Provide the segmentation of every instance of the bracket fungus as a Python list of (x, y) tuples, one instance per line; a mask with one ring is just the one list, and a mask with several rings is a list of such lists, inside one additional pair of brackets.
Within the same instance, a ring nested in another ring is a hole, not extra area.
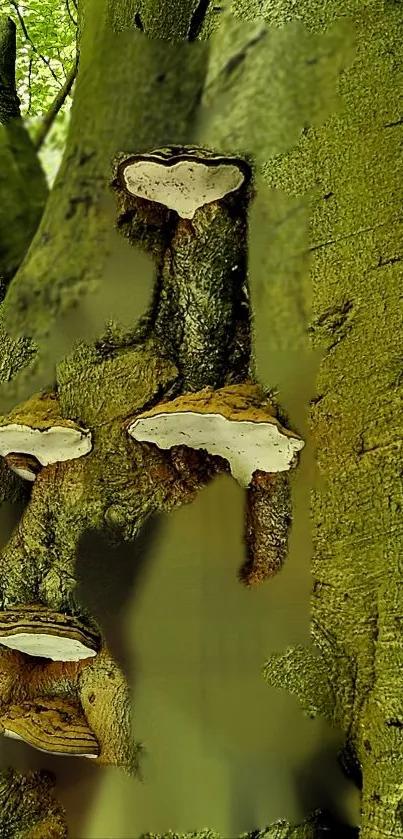
[(246, 269), (247, 241), (247, 208), (252, 190), (252, 169), (247, 161), (239, 157), (220, 154), (205, 148), (186, 146), (172, 146), (145, 153), (119, 157), (115, 177), (112, 184), (118, 200), (118, 227), (135, 246), (145, 247), (155, 263), (158, 275), (153, 303), (150, 312), (153, 334), (163, 343), (164, 353), (178, 368), (183, 391), (197, 391), (206, 386), (219, 387), (228, 384), (227, 373), (236, 367), (242, 379), (249, 375), (250, 345), (250, 316), (247, 298)]
[(99, 747), (95, 736), (90, 729), (78, 702), (60, 698), (36, 697), (36, 699), (10, 705), (0, 716), (0, 724), (6, 737), (23, 740), (38, 750), (60, 755), (81, 756), (89, 758), (97, 758), (99, 754)]
[(130, 194), (149, 201), (161, 204), (174, 211), (183, 219), (193, 219), (197, 209), (209, 203), (217, 201), (237, 190), (243, 185), (249, 174), (249, 168), (242, 159), (220, 155), (201, 148), (172, 146), (167, 148), (157, 149), (149, 153), (133, 155), (123, 160), (118, 167), (118, 177), (123, 188)]
[(80, 458), (92, 450), (91, 432), (81, 427), (73, 421), (60, 416), (56, 395), (51, 392), (37, 393), (11, 411), (8, 415), (0, 417), (0, 452), (11, 469), (25, 479), (34, 481), (41, 467), (52, 463)]
[(196, 393), (185, 394), (173, 400), (159, 405), (139, 415), (128, 427), (129, 434), (136, 440), (153, 443), (165, 450), (177, 445), (184, 445), (198, 449), (205, 449), (210, 455), (218, 455), (228, 460), (233, 477), (245, 488), (249, 486), (256, 470), (271, 473), (289, 470), (295, 461), (295, 456), (305, 444), (296, 434), (282, 427), (275, 415), (272, 407), (259, 386), (251, 382), (247, 382), (214, 390), (208, 387)]
[(132, 732), (130, 690), (124, 675), (104, 643), (98, 654), (90, 659), (74, 662), (55, 661), (30, 657), (16, 650), (7, 649), (0, 644), (0, 734), (16, 739), (22, 739), (34, 747), (48, 752), (92, 758), (96, 765), (118, 765), (134, 775), (138, 767), (139, 744), (135, 742)]
[(55, 661), (76, 661), (95, 656), (100, 648), (100, 637), (98, 633), (77, 617), (52, 610), (40, 605), (20, 606), (0, 612), (0, 643), (8, 648), (18, 650), (29, 655), (49, 658)]
[[(101, 639), (89, 620), (65, 613), (63, 607), (58, 612), (41, 594), (36, 601), (32, 594), (35, 589), (35, 582), (27, 561), (29, 554), (35, 567), (41, 567), (45, 557), (46, 565), (50, 567), (53, 557), (60, 568), (60, 554), (64, 549), (63, 543), (52, 551), (52, 528), (47, 506), (55, 501), (54, 484), (56, 477), (53, 472), (36, 481), (34, 509), (46, 516), (46, 525), (39, 525), (45, 544), (34, 543), (33, 528), (38, 518), (38, 512), (31, 514), (30, 510), (34, 502), (33, 496), (7, 547), (3, 550), (1, 559), (2, 577), (0, 588), (6, 591), (13, 585), (13, 573), (18, 578), (17, 566), (14, 558), (11, 569), (7, 572), (6, 555), (13, 542), (18, 546), (21, 568), (19, 598), (3, 596), (4, 611), (0, 611), (0, 643), (33, 656), (47, 657), (56, 660), (77, 660), (96, 655)], [(76, 460), (92, 451), (92, 433), (75, 422), (62, 417), (56, 393), (51, 390), (35, 394), (7, 415), (0, 417), (0, 451), (10, 468), (24, 478), (34, 482), (42, 466)], [(58, 587), (59, 577), (48, 567), (46, 578), (53, 587)], [(25, 517), (31, 526), (24, 528)]]
[(35, 456), (29, 454), (17, 452), (12, 452), (4, 456), (8, 467), (19, 476), (25, 480), (34, 481), (41, 468), (41, 464)]
[(242, 583), (250, 585), (276, 573), (285, 561), (288, 528), (291, 520), (291, 509), (288, 484), (283, 474), (296, 465), (298, 453), (305, 444), (295, 433), (283, 427), (275, 416), (275, 410), (259, 386), (250, 381), (215, 390), (208, 387), (196, 393), (187, 393), (142, 413), (128, 424), (128, 432), (136, 441), (152, 443), (165, 450), (179, 445), (204, 450), (209, 454), (219, 456), (228, 462), (233, 476), (247, 491), (245, 514), (245, 538), (247, 550), (247, 559), (240, 573)]

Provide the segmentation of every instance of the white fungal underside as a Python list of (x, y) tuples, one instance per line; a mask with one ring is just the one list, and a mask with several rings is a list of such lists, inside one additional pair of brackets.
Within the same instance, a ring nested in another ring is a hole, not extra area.
[(95, 754), (76, 754), (72, 755), (68, 752), (55, 751), (48, 749), (42, 749), (21, 736), (10, 730), (5, 728), (4, 731), (4, 736), (14, 739), (22, 741), (27, 743), (37, 750), (45, 753), (58, 755), (80, 757), (92, 758), (96, 758), (98, 756)]
[(90, 431), (80, 431), (76, 429), (60, 426), (56, 426), (45, 430), (33, 429), (28, 426), (16, 424), (0, 427), (0, 455), (5, 456), (12, 452), (22, 453), (34, 455), (42, 465), (78, 458), (88, 453), (92, 447)]
[(181, 161), (171, 166), (152, 161), (139, 160), (127, 166), (124, 171), (124, 177), (128, 191), (141, 198), (160, 203), (177, 212), (180, 217), (192, 219), (198, 207), (220, 199), (228, 193), (238, 189), (244, 180), (244, 175), (236, 165), (224, 164), (217, 166), (208, 166), (200, 162)]
[(75, 639), (42, 633), (35, 634), (22, 632), (9, 636), (0, 636), (0, 643), (5, 646), (33, 656), (39, 656), (49, 658), (56, 661), (76, 661), (90, 657), (95, 656), (96, 652)]
[(12, 467), (12, 471), (13, 471), (18, 475), (25, 480), (27, 480), (34, 481), (36, 477), (35, 473), (28, 470), (29, 469), (25, 469), (18, 467)]
[(232, 476), (245, 488), (249, 485), (254, 471), (259, 470), (270, 473), (285, 471), (289, 469), (295, 453), (302, 449), (304, 442), (299, 439), (285, 436), (274, 423), (243, 421), (230, 421), (221, 415), (190, 412), (177, 413), (172, 412), (136, 419), (129, 427), (129, 434), (138, 441), (155, 443), (160, 449), (168, 449), (176, 445), (185, 445), (195, 449), (204, 449), (212, 455), (219, 455), (229, 461)]

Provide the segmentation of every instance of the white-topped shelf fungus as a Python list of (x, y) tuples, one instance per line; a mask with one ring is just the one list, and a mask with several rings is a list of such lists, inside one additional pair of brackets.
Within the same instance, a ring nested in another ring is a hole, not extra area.
[(95, 758), (99, 757), (99, 746), (95, 736), (89, 727), (78, 701), (67, 700), (60, 698), (39, 697), (32, 700), (10, 705), (0, 716), (0, 722), (5, 736), (24, 741), (38, 750), (49, 753), (61, 755)]
[(95, 656), (100, 648), (101, 641), (100, 636), (82, 621), (76, 617), (54, 611), (39, 605), (21, 606), (0, 612), (0, 644), (9, 648), (14, 649), (32, 656), (38, 656), (47, 658), (57, 661), (77, 661)]
[(253, 190), (253, 168), (246, 159), (200, 147), (184, 145), (156, 149), (138, 154), (118, 155), (113, 187), (117, 195), (119, 212), (118, 227), (132, 245), (140, 240), (155, 260), (157, 271), (152, 321), (154, 335), (163, 343), (165, 353), (178, 369), (183, 391), (195, 392), (208, 385), (217, 388), (223, 385), (234, 366), (242, 365), (241, 376), (247, 375), (250, 352), (249, 328), (250, 314), (243, 288), (247, 285), (247, 209)]
[(4, 457), (10, 468), (25, 479), (34, 481), (41, 467), (52, 463), (79, 458), (89, 453), (92, 448), (91, 432), (73, 421), (61, 417), (56, 394), (50, 392), (34, 394), (30, 399), (15, 408), (8, 415), (0, 417), (0, 455)]
[(169, 449), (178, 444), (205, 450), (212, 455), (218, 455), (227, 460), (234, 478), (244, 487), (248, 487), (256, 470), (271, 473), (287, 471), (295, 465), (297, 453), (303, 448), (304, 442), (297, 435), (281, 426), (261, 388), (252, 381), (229, 386), (216, 390), (207, 388), (195, 393), (186, 394), (141, 414), (128, 425), (128, 432), (137, 441), (155, 443), (160, 449)]
[(197, 209), (206, 204), (220, 200), (228, 194), (240, 188), (245, 181), (247, 174), (245, 162), (235, 157), (227, 157), (200, 148), (182, 147), (172, 147), (167, 149), (158, 149), (146, 154), (133, 155), (122, 161), (118, 167), (118, 177), (123, 188), (130, 194), (146, 200), (159, 203), (176, 212), (181, 218), (192, 219)]
[(9, 454), (5, 455), (5, 460), (9, 468), (25, 480), (34, 481), (41, 468), (41, 464), (36, 457), (30, 454), (16, 452), (12, 452)]

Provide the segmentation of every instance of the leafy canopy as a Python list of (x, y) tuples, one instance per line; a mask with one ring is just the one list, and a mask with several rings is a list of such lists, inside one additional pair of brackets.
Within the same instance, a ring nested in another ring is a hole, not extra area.
[[(76, 0), (1, 0), (1, 13), (7, 15), (15, 22), (17, 29), (16, 87), (21, 103), (21, 113), (31, 134), (34, 135), (39, 122), (48, 111), (63, 86), (74, 63), (76, 51), (76, 27), (77, 15)], [(64, 146), (72, 97), (68, 96), (60, 110), (46, 139), (41, 156), (47, 175), (52, 167), (51, 162), (56, 156), (57, 162)]]

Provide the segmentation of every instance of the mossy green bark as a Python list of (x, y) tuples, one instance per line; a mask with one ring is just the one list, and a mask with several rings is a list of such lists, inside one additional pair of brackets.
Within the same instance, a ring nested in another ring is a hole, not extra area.
[[(311, 242), (312, 310), (310, 331), (313, 347), (322, 354), (310, 416), (320, 476), (312, 496), (313, 556), (312, 637), (321, 657), (297, 649), (270, 659), (265, 670), (269, 683), (296, 692), (306, 712), (321, 713), (346, 732), (348, 744), (362, 771), (362, 838), (375, 839), (385, 836), (402, 837), (403, 705), (403, 641), (401, 620), (402, 578), (400, 539), (402, 516), (402, 472), (401, 285), (401, 212), (403, 174), (401, 155), (401, 89), (403, 81), (402, 12), (395, 3), (350, 3), (348, 10), (356, 35), (356, 57), (351, 67), (339, 77), (343, 108), (322, 126), (309, 127), (296, 148), (266, 166), (269, 180), (296, 196), (312, 189), (310, 234)], [(347, 9), (341, 4), (321, 4), (320, 10), (307, 2), (299, 12), (312, 29), (319, 29)], [(285, 5), (280, 2), (266, 15), (269, 22), (287, 18)]]
[(57, 610), (77, 614), (79, 610), (74, 597), (75, 581), (74, 566), (79, 540), (87, 530), (104, 530), (111, 526), (110, 535), (116, 532), (116, 512), (123, 538), (132, 539), (150, 515), (193, 500), (196, 493), (221, 466), (220, 458), (206, 458), (200, 453), (182, 451), (164, 452), (151, 445), (145, 446), (137, 443), (128, 436), (127, 422), (133, 415), (154, 404), (173, 387), (179, 375), (173, 364), (158, 354), (158, 342), (149, 341), (142, 346), (119, 354), (107, 361), (90, 364), (91, 348), (80, 347), (72, 357), (58, 367), (58, 395), (63, 415), (71, 419), (80, 417), (79, 423), (92, 430), (93, 450), (79, 459), (44, 466), (33, 484), (29, 503), (1, 556), (1, 602), (3, 609), (38, 602)]
[[(320, 657), (300, 649), (271, 659), (264, 672), (271, 683), (297, 692), (307, 713), (321, 713), (348, 732), (348, 741), (363, 770), (362, 838), (403, 837), (401, 786), (403, 709), (402, 700), (401, 568), (398, 539), (401, 528), (401, 267), (400, 256), (401, 220), (400, 98), (403, 72), (401, 47), (402, 25), (399, 4), (350, 2), (349, 13), (356, 28), (357, 54), (353, 66), (339, 78), (344, 110), (328, 118), (324, 126), (306, 125), (294, 150), (278, 154), (264, 169), (265, 182), (295, 196), (310, 195), (313, 298), (310, 337), (322, 356), (311, 420), (323, 482), (314, 490), (312, 511), (314, 527), (312, 635)], [(57, 318), (99, 281), (107, 255), (106, 241), (115, 221), (107, 200), (110, 163), (119, 148), (134, 152), (174, 142), (192, 142), (191, 126), (205, 78), (207, 54), (204, 44), (158, 45), (127, 29), (133, 22), (113, 12), (114, 3), (86, 0), (80, 66), (70, 134), (62, 167), (31, 252), (7, 296), (7, 328), (15, 334), (29, 334), (44, 342)], [(56, 538), (66, 537), (68, 564), (66, 591), (77, 537), (87, 526), (104, 527), (104, 521), (121, 528), (127, 539), (153, 507), (155, 493), (168, 510), (173, 497), (183, 504), (187, 488), (173, 477), (174, 466), (153, 453), (130, 449), (121, 427), (129, 406), (133, 411), (152, 406), (162, 395), (175, 394), (176, 373), (160, 347), (146, 343), (147, 318), (136, 333), (123, 329), (117, 315), (95, 347), (81, 343), (57, 371), (59, 395), (64, 414), (94, 426), (96, 446), (93, 457), (78, 462), (73, 476), (63, 464), (49, 468), (57, 501), (66, 506)], [(294, 13), (315, 33), (346, 13), (344, 3), (306, 3)], [(238, 2), (233, 9), (250, 21), (259, 14), (271, 26), (282, 25), (291, 15), (289, 2), (255, 4)], [(283, 826), (271, 826), (262, 836), (307, 838), (313, 835), (311, 826)], [(51, 502), (44, 475), (35, 486), (34, 502), (42, 514)], [(278, 289), (272, 335), (283, 323), (280, 273), (273, 277), (272, 289)], [(21, 354), (10, 363), (11, 377), (32, 359), (32, 345), (21, 345)], [(60, 358), (54, 350), (47, 368), (37, 366), (40, 384), (48, 383)], [(17, 396), (19, 401), (32, 393), (32, 365)], [(225, 84), (236, 79), (236, 65), (216, 74)], [(102, 401), (103, 391), (118, 399), (114, 416)], [(26, 555), (33, 557), (42, 537), (34, 530)], [(194, 6), (187, 3), (182, 36), (189, 32)], [(152, 36), (152, 4), (142, 14)], [(259, 160), (269, 156), (265, 137), (259, 148)], [(53, 584), (43, 590), (51, 600), (57, 593)], [(228, 143), (228, 135), (217, 130), (214, 138)], [(242, 145), (242, 131), (232, 135), (237, 146)], [(170, 104), (176, 95), (179, 106), (174, 114)], [(98, 28), (89, 24), (97, 9)], [(5, 350), (6, 365), (15, 350)], [(106, 459), (106, 471), (101, 471), (101, 456)], [(135, 3), (126, 6), (136, 15)], [(114, 73), (102, 72), (112, 64)]]
[[(358, 829), (340, 823), (327, 811), (317, 810), (299, 825), (291, 825), (284, 820), (280, 820), (264, 829), (242, 834), (238, 839), (358, 839)], [(220, 839), (219, 835), (213, 831), (206, 829), (198, 831), (183, 833), (172, 831), (162, 834), (144, 833), (139, 839)]]

